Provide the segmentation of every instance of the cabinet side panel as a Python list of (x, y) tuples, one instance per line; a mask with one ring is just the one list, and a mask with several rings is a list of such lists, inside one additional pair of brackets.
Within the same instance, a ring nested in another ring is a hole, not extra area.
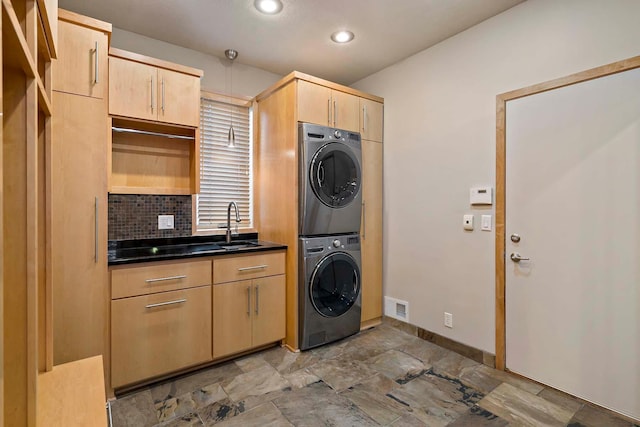
[(363, 215), (361, 235), (362, 241), (362, 323), (382, 317), (382, 202), (383, 198), (382, 189), (383, 184), (382, 180), (383, 144), (378, 142), (362, 140), (363, 172)]
[(293, 348), (297, 348), (298, 315), (297, 311), (298, 297), (297, 281), (298, 271), (297, 253), (298, 209), (298, 172), (297, 127), (295, 108), (296, 96), (295, 80), (259, 102), (259, 125), (257, 149), (256, 198), (259, 203), (257, 207), (259, 221), (258, 228), (261, 238), (288, 245), (286, 260), (286, 308), (287, 330), (286, 343)]

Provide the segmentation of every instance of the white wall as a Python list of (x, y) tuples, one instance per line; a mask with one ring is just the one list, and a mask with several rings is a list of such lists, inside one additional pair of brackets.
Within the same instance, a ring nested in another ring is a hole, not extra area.
[[(494, 291), (494, 232), (479, 231), (480, 214), (494, 213), (494, 209), (483, 210), (469, 206), (469, 187), (478, 184), (491, 184), (495, 189), (495, 98), (497, 94), (527, 86), (640, 54), (640, 0), (529, 0), (464, 32), (356, 83), (353, 87), (385, 98), (384, 188), (384, 295), (409, 301), (411, 323), (491, 353), (495, 352)], [(464, 213), (475, 213), (476, 231), (463, 232), (462, 219)], [(443, 311), (454, 313), (454, 329), (443, 327)]]
[(257, 68), (241, 64), (242, 51), (233, 64), (233, 80), (231, 82), (230, 63), (224, 56), (224, 52), (220, 52), (220, 57), (210, 55), (197, 51), (181, 47), (117, 28), (113, 28), (112, 40), (111, 45), (114, 47), (200, 69), (204, 71), (204, 75), (201, 84), (202, 89), (220, 93), (227, 94), (232, 91), (233, 95), (253, 97), (281, 78), (282, 76)]

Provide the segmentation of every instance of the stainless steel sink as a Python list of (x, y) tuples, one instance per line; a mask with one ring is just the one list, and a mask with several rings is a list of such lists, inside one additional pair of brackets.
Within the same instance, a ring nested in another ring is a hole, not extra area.
[(232, 250), (236, 250), (249, 248), (262, 246), (260, 243), (251, 241), (233, 241), (229, 243), (222, 243), (218, 245), (222, 248), (223, 248), (228, 251)]

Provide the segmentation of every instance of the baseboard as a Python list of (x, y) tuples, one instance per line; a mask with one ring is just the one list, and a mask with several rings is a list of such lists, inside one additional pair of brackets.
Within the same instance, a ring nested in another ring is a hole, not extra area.
[(418, 326), (385, 316), (383, 316), (382, 322), (397, 329), (415, 336), (457, 353), (468, 358), (493, 368), (495, 368), (495, 355), (475, 348), (419, 327)]

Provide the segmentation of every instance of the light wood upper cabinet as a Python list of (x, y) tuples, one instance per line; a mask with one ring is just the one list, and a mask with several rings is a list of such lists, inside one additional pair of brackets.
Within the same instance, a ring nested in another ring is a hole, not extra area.
[(363, 98), (360, 98), (360, 130), (362, 139), (371, 141), (382, 142), (383, 140), (383, 104), (378, 102)]
[(359, 98), (354, 95), (339, 91), (317, 84), (309, 82), (305, 80), (298, 80), (298, 92), (297, 96), (298, 110), (298, 120), (301, 122), (306, 122), (329, 126), (349, 130), (356, 132), (359, 130)]
[[(58, 24), (58, 33), (59, 41), (58, 58), (52, 64), (52, 88), (57, 91), (103, 99), (106, 97), (108, 80), (108, 66), (107, 62), (108, 46), (108, 33), (104, 24), (105, 29), (97, 28), (91, 28), (64, 20), (60, 20)], [(61, 17), (67, 17), (66, 13), (61, 13)]]
[(196, 127), (199, 126), (200, 112), (200, 79), (192, 76), (163, 69), (158, 69), (159, 97), (159, 101), (158, 120), (166, 122), (188, 125)]
[(109, 114), (151, 120), (157, 120), (157, 69), (149, 65), (114, 57), (109, 57)]
[(382, 179), (383, 153), (383, 143), (362, 139), (362, 146), (363, 196), (361, 230), (362, 302), (362, 310), (361, 318), (364, 323), (382, 317), (382, 219), (383, 183)]
[[(201, 71), (134, 54), (112, 48), (112, 54), (109, 58), (109, 113), (112, 115), (195, 127), (199, 126), (200, 90), (200, 81)], [(172, 65), (179, 70), (167, 69)], [(114, 56), (113, 51), (124, 57)]]

